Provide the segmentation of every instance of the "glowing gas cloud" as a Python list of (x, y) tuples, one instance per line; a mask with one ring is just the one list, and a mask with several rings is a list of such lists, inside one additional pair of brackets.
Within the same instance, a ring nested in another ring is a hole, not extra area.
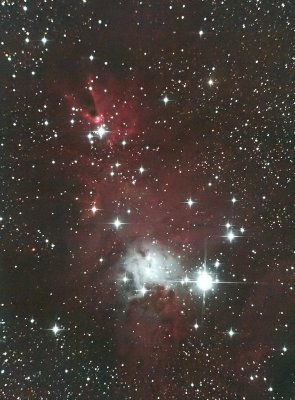
[(132, 281), (136, 292), (140, 292), (143, 294), (150, 288), (156, 285), (162, 286), (166, 288), (171, 287), (174, 281), (181, 277), (181, 268), (175, 256), (174, 256), (164, 247), (154, 243), (148, 242), (143, 242), (139, 243), (136, 243), (130, 247), (127, 251), (122, 264), (123, 275), (122, 278), (123, 282)]

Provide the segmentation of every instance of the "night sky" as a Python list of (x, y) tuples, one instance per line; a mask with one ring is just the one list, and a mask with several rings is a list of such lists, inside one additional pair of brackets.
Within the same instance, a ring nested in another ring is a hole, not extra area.
[(3, 0), (0, 5), (0, 106), (1, 196), (0, 218), (1, 238), (0, 269), (0, 399), (15, 400), (183, 400), (233, 400), (295, 399), (295, 258), (294, 201), (295, 5), (293, 1), (252, 0)]

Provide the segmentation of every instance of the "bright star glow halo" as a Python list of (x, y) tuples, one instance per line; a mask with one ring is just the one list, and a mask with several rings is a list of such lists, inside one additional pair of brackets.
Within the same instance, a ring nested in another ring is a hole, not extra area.
[(212, 289), (213, 285), (213, 279), (211, 275), (205, 270), (201, 270), (203, 271), (200, 271), (196, 281), (198, 288), (202, 290), (204, 292)]

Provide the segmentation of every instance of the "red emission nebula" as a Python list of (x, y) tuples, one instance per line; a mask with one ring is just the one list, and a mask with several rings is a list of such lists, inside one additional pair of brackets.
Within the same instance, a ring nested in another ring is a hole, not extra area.
[(0, 399), (69, 400), (295, 400), (295, 346), (294, 147), (294, 6), (288, 1), (135, 0), (60, 0), (38, 1), (1, 1), (1, 69), (1, 169), (4, 188), (0, 199), (1, 261), (0, 341), (2, 347)]

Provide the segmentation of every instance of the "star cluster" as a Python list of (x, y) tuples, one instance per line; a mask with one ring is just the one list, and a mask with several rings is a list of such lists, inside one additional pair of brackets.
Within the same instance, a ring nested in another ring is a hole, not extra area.
[(0, 4), (1, 38), (1, 165), (3, 189), (1, 196), (0, 223), (1, 234), (0, 307), (1, 378), (0, 399), (162, 400), (196, 399), (289, 400), (295, 398), (294, 239), (294, 42), (295, 7), (291, 1), (137, 0), (18, 1), (5, 0)]

